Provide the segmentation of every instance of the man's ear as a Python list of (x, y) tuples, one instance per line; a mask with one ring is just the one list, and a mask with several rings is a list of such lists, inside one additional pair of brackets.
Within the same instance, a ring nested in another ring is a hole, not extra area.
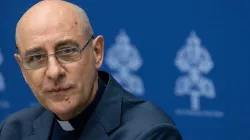
[(21, 65), (21, 60), (20, 55), (16, 54), (14, 54), (14, 57), (19, 65), (20, 67)]
[(24, 71), (22, 64), (20, 55), (18, 54), (14, 54), (14, 56), (17, 62), (18, 63), (24, 78), (24, 79), (26, 82), (27, 83), (26, 77)]
[(96, 69), (99, 69), (101, 66), (103, 62), (104, 56), (104, 40), (103, 36), (100, 35), (98, 36), (93, 40), (93, 44), (95, 57), (96, 65)]

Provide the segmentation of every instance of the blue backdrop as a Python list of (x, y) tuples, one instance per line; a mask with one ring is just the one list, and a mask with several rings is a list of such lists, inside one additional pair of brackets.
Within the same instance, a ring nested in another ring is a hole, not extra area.
[[(172, 116), (175, 121), (185, 140), (233, 140), (237, 139), (244, 140), (250, 140), (250, 112), (248, 108), (250, 105), (249, 98), (250, 100), (250, 54), (250, 1), (244, 0), (177, 0), (173, 1), (161, 0), (110, 0), (106, 1), (102, 0), (72, 0), (71, 2), (77, 4), (86, 10), (94, 29), (96, 35), (101, 34), (105, 37), (105, 60), (102, 69), (112, 72), (118, 81), (134, 94), (142, 98), (150, 100), (159, 106)], [(2, 1), (0, 6), (1, 13), (0, 32), (1, 43), (0, 48), (0, 121), (9, 114), (21, 109), (37, 104), (36, 100), (33, 96), (28, 86), (24, 81), (18, 65), (13, 56), (15, 52), (15, 26), (18, 20), (25, 11), (39, 0), (31, 0), (27, 1)]]

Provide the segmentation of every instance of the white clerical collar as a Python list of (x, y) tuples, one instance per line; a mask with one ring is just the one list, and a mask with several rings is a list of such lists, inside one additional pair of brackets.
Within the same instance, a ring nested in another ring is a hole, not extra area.
[(73, 131), (74, 129), (72, 125), (71, 125), (69, 121), (63, 121), (57, 120), (63, 130), (68, 131)]

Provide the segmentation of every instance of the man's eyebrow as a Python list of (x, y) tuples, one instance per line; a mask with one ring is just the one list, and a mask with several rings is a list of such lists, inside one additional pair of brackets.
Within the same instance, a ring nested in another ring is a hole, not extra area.
[[(66, 45), (72, 45), (76, 47), (79, 47), (79, 44), (75, 41), (71, 39), (65, 39), (67, 40), (62, 40), (57, 42), (55, 46), (55, 49), (60, 49), (58, 48), (62, 47)], [(31, 55), (39, 52), (42, 52), (43, 50), (40, 46), (37, 46), (33, 47), (25, 52), (24, 55), (25, 56)]]
[(24, 55), (25, 56), (31, 55), (36, 53), (39, 52), (43, 51), (43, 49), (41, 47), (37, 46), (35, 47), (33, 47), (25, 52)]
[(64, 46), (67, 45), (72, 45), (76, 47), (79, 47), (79, 45), (75, 40), (69, 39), (65, 39), (67, 40), (62, 40), (57, 42), (55, 46), (56, 49), (60, 49), (59, 48)]

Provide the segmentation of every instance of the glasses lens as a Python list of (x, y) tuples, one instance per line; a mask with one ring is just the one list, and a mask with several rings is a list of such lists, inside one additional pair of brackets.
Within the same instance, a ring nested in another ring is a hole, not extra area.
[(68, 48), (61, 50), (57, 51), (56, 54), (58, 61), (60, 61), (62, 63), (68, 63), (73, 62), (79, 60), (81, 56), (80, 49), (77, 47), (71, 47), (73, 48)]
[(46, 54), (34, 54), (36, 55), (32, 55), (25, 57), (25, 58), (23, 62), (24, 67), (27, 69), (37, 69), (44, 66), (45, 65), (47, 61), (47, 57)]

